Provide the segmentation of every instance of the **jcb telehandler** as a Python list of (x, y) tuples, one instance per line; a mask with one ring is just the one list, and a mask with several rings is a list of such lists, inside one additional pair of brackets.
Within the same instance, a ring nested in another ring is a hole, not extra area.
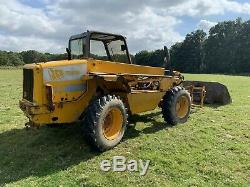
[[(186, 122), (189, 116), (191, 103), (190, 95), (183, 87), (179, 86), (183, 80), (183, 76), (178, 72), (165, 70), (164, 68), (143, 66), (132, 64), (125, 37), (121, 35), (92, 31), (88, 31), (84, 33), (70, 37), (67, 50), (68, 56), (68, 60), (45, 62), (47, 63), (28, 64), (23, 67), (23, 98), (19, 103), (20, 107), (29, 119), (29, 125), (38, 126), (45, 124), (50, 124), (50, 125), (67, 123), (80, 122), (86, 137), (92, 142), (95, 147), (101, 151), (105, 151), (117, 145), (121, 140), (128, 124), (128, 116), (139, 113), (152, 110), (159, 106), (162, 108), (163, 117), (166, 122), (173, 125)], [(167, 47), (164, 52), (168, 54)]]

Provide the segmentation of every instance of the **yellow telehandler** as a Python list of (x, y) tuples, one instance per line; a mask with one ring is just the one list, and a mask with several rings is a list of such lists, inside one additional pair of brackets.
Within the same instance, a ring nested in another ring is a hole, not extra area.
[[(132, 64), (125, 37), (121, 35), (92, 31), (88, 31), (81, 34), (70, 36), (68, 48), (66, 50), (68, 54), (68, 60), (45, 62), (47, 63), (26, 64), (23, 68), (23, 97), (18, 104), (29, 119), (29, 126), (39, 126), (45, 124), (51, 125), (78, 122), (82, 124), (83, 131), (88, 138), (98, 150), (103, 151), (110, 149), (117, 145), (121, 140), (128, 124), (128, 116), (139, 113), (152, 110), (158, 106), (162, 108), (163, 117), (166, 122), (173, 125), (186, 122), (189, 116), (191, 103), (190, 95), (183, 87), (179, 86), (183, 80), (183, 76), (178, 72), (172, 70), (168, 71), (163, 68), (143, 66)], [(168, 59), (168, 51), (165, 46), (166, 60)]]

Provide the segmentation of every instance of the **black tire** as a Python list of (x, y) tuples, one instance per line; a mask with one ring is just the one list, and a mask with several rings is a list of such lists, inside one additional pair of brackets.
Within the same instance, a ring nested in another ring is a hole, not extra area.
[(128, 123), (127, 119), (128, 119), (127, 111), (121, 99), (113, 95), (107, 95), (96, 99), (91, 103), (87, 109), (86, 114), (84, 121), (82, 125), (84, 133), (87, 138), (94, 146), (98, 150), (102, 152), (110, 149), (117, 145), (121, 140), (125, 132)]
[[(179, 123), (185, 123), (189, 117), (191, 105), (191, 98), (189, 92), (182, 87), (178, 86), (177, 86), (166, 92), (165, 96), (163, 97), (162, 106), (162, 112), (164, 120), (168, 123), (172, 125), (175, 125)], [(180, 106), (179, 101), (180, 103), (180, 98), (185, 103), (184, 106)], [(179, 112), (181, 107), (182, 107), (183, 111)], [(178, 104), (178, 108), (177, 110), (177, 106)]]

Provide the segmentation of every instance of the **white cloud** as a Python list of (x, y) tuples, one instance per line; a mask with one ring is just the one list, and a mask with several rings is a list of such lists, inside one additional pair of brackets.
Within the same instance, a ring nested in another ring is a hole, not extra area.
[(215, 1), (209, 0), (177, 0), (173, 1), (167, 0), (133, 0), (135, 1), (101, 0), (42, 0), (43, 7), (39, 8), (35, 8), (20, 2), (31, 2), (30, 0), (20, 1), (16, 0), (0, 1), (0, 50), (16, 50), (35, 49), (40, 51), (57, 52), (64, 52), (69, 35), (83, 32), (87, 29), (119, 33), (128, 37), (128, 44), (132, 52), (136, 52), (143, 49), (151, 50), (159, 48), (165, 45), (170, 45), (177, 41), (183, 40), (183, 36), (178, 32), (177, 27), (181, 27), (183, 16), (197, 17), (202, 19), (196, 27), (208, 30), (215, 22), (206, 21), (203, 16), (224, 14), (227, 12), (233, 12), (241, 14), (250, 14), (250, 3), (241, 3), (231, 0), (219, 0)]
[(217, 23), (218, 22), (213, 22), (206, 20), (200, 20), (200, 21), (197, 25), (197, 29), (203, 30), (204, 31), (208, 33), (211, 27), (215, 26)]
[(65, 47), (66, 43), (59, 41), (55, 41), (50, 39), (40, 38), (39, 38), (35, 36), (18, 36), (0, 35), (0, 49), (3, 50), (10, 51), (8, 50), (17, 51), (23, 51), (32, 49), (35, 50), (45, 52), (64, 52)]
[(250, 3), (241, 3), (234, 1), (223, 0), (223, 5), (225, 6), (225, 10), (227, 11), (236, 12), (234, 13), (248, 14), (249, 16), (250, 12)]
[(61, 49), (63, 48), (62, 43), (62, 38), (68, 36), (67, 32), (70, 32), (70, 27), (62, 22), (62, 20), (58, 19), (53, 19), (46, 14), (42, 9), (34, 8), (30, 7), (19, 2), (15, 0), (9, 0), (5, 2), (0, 2), (0, 50), (13, 50), (18, 51), (31, 49), (35, 49), (41, 51), (58, 52), (62, 52)]
[(130, 45), (133, 51), (137, 51), (145, 49), (156, 49), (163, 48), (164, 44), (169, 46), (175, 42), (180, 41), (184, 38), (174, 29), (177, 25), (181, 24), (180, 20), (174, 17), (170, 16), (162, 16), (154, 13), (151, 9), (147, 8), (145, 8), (145, 10), (141, 13), (137, 15), (131, 15), (131, 17), (133, 17), (128, 25), (131, 29), (125, 33), (128, 37)]
[(201, 16), (218, 15), (222, 15), (226, 13), (224, 12), (231, 12), (243, 14), (250, 14), (250, 3), (240, 3), (236, 1), (228, 0), (188, 0), (184, 2), (179, 4), (175, 6), (169, 8), (169, 13), (173, 15), (180, 16)]
[(51, 34), (56, 32), (55, 28), (53, 26), (53, 21), (52, 21), (46, 16), (42, 10), (33, 8), (26, 6), (25, 6), (20, 3), (16, 1), (10, 0), (11, 1), (7, 1), (0, 6), (0, 26), (3, 31), (10, 33), (16, 33), (20, 35), (27, 35), (36, 33), (40, 32), (41, 33)]

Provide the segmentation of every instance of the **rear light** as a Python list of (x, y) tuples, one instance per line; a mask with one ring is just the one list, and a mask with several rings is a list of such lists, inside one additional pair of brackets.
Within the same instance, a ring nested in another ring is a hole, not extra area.
[(33, 102), (33, 89), (34, 83), (33, 70), (31, 69), (23, 69), (23, 98), (31, 102)]
[(53, 101), (53, 89), (52, 85), (48, 84), (45, 85), (46, 89), (46, 96), (48, 103), (48, 109), (51, 111), (55, 110), (55, 105)]

